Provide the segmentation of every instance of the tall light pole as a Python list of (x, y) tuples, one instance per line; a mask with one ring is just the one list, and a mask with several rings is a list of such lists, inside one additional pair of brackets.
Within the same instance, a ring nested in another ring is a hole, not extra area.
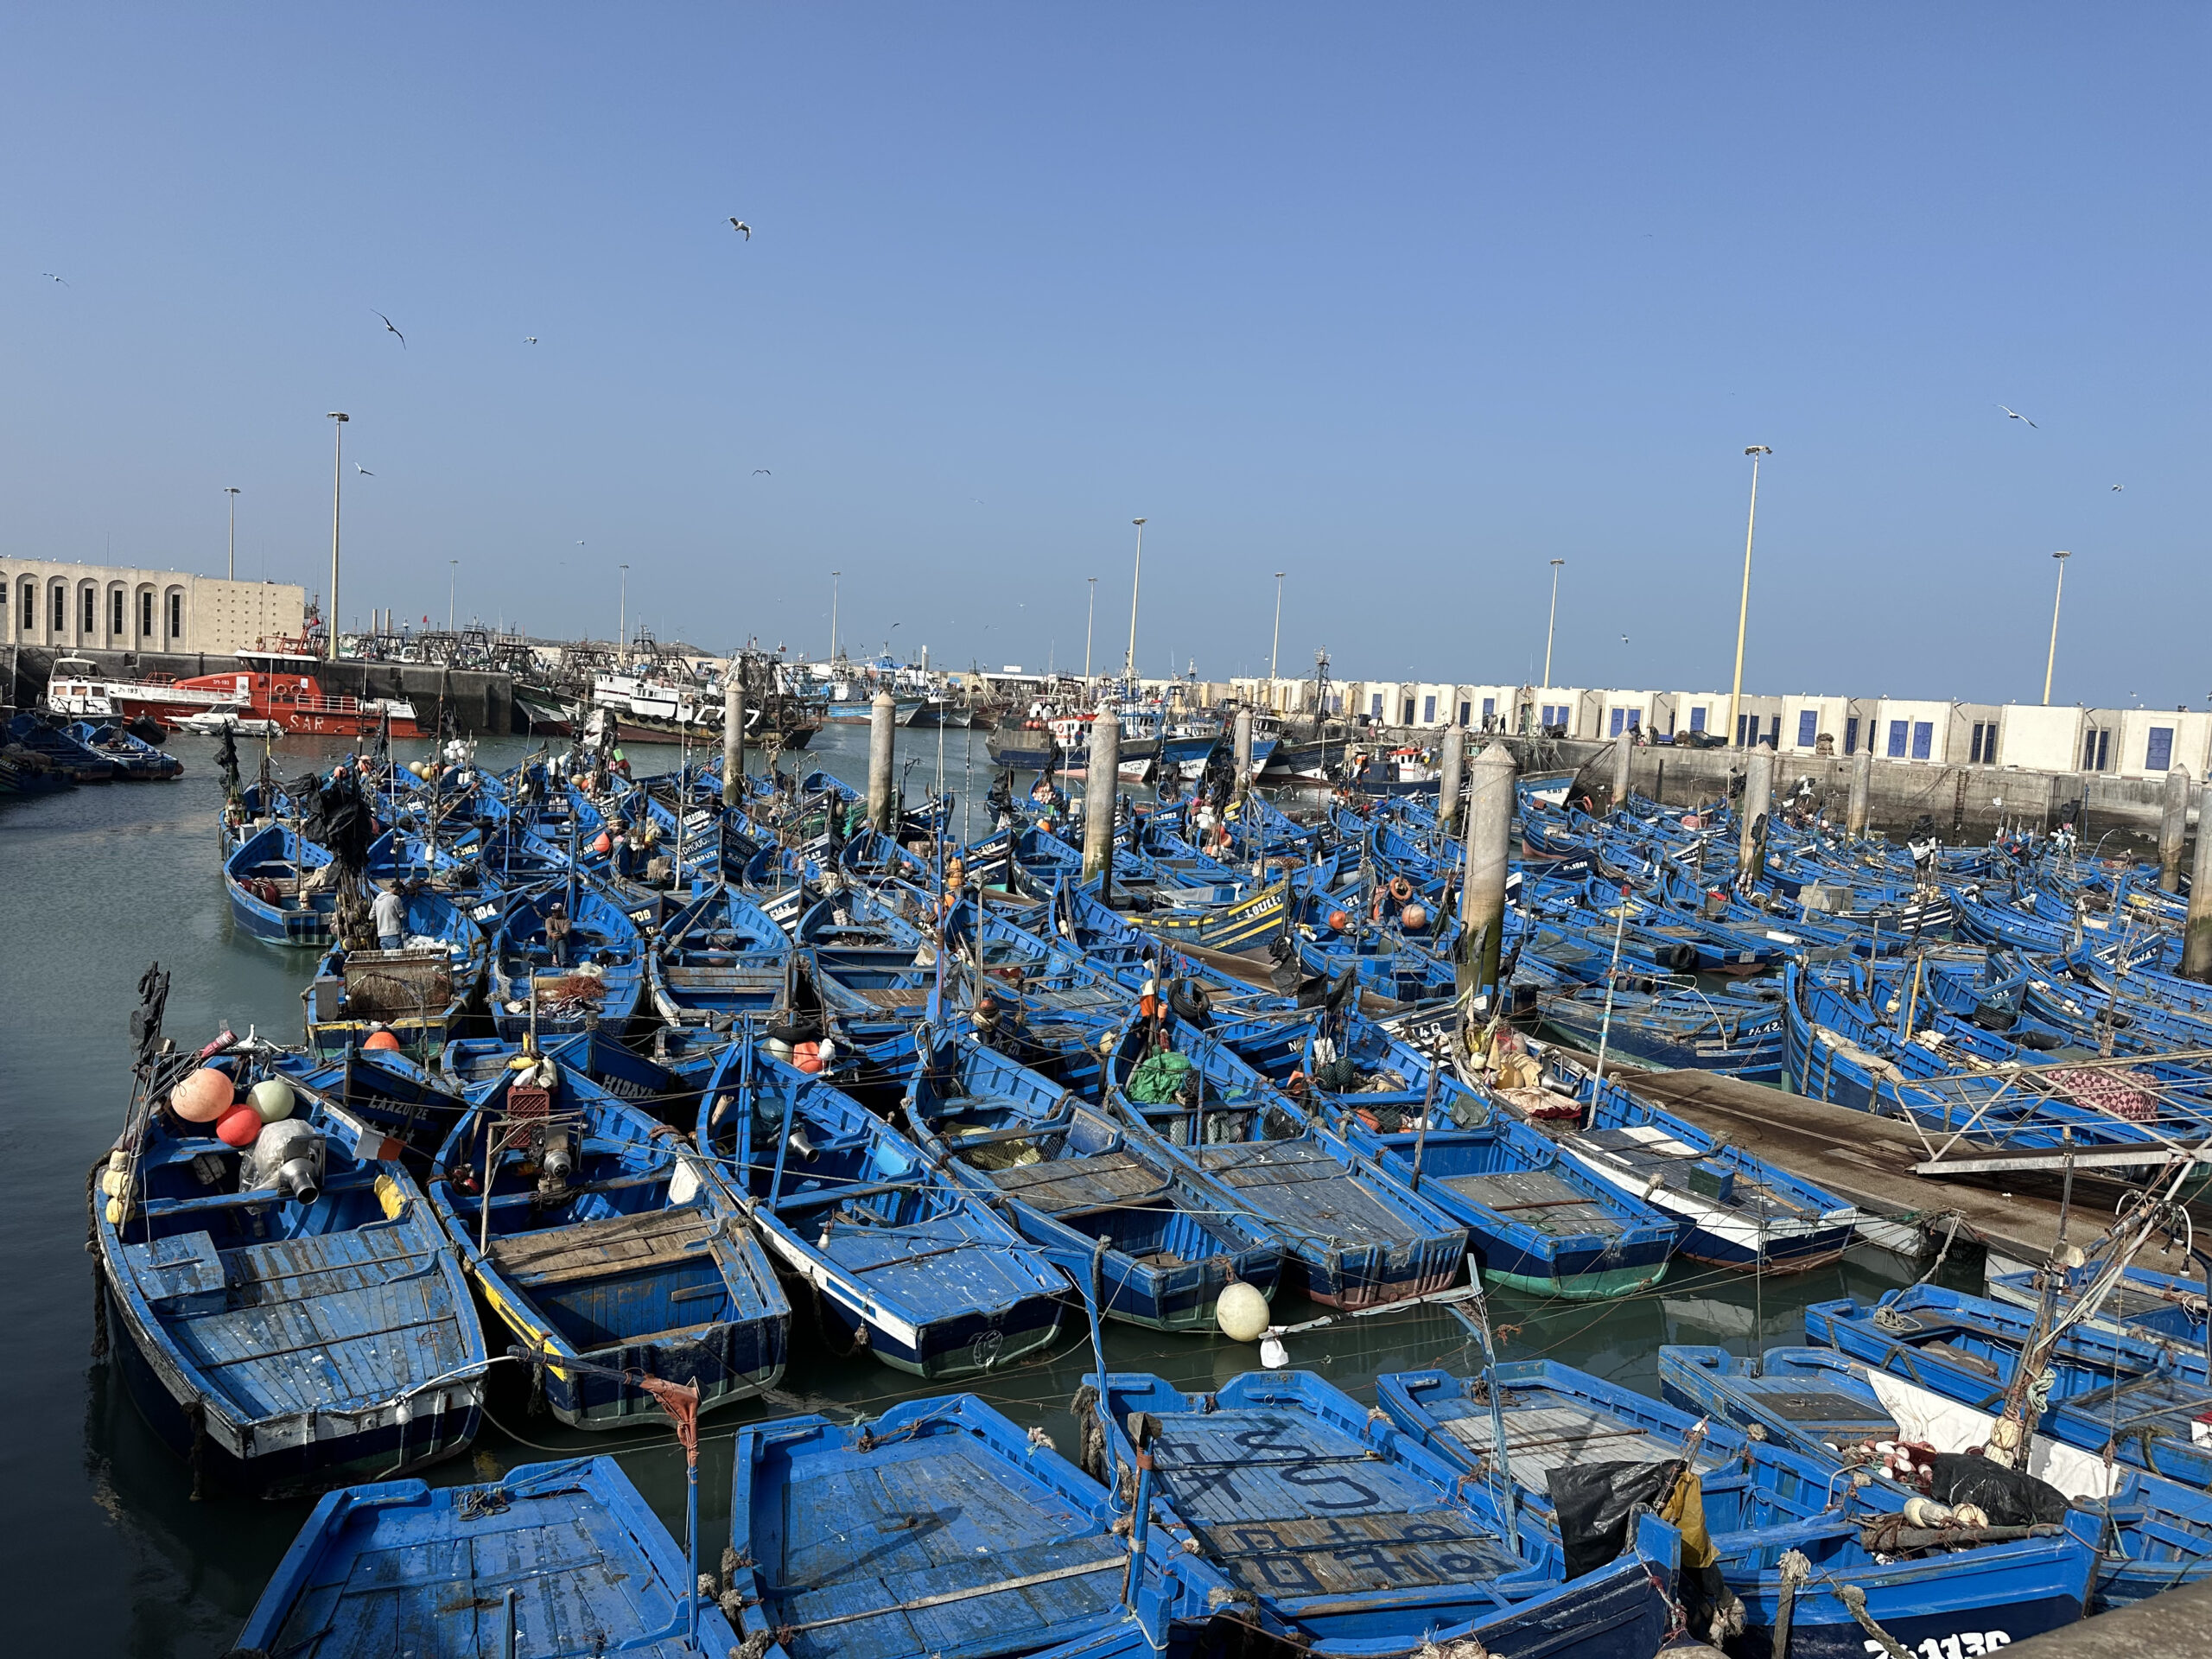
[(618, 657), (626, 657), (627, 645), (626, 626), (626, 571), (630, 567), (626, 563), (620, 565), (618, 613)]
[(1749, 512), (1747, 515), (1746, 544), (1735, 661), (1727, 727), (1728, 742), (1737, 742), (1745, 642), (1759, 464), (1762, 459), (1773, 452), (1767, 445), (1747, 446), (1744, 453), (1753, 461)]
[(1128, 650), (1125, 660), (1125, 681), (1134, 685), (1135, 678), (1135, 645), (1138, 613), (1138, 600), (1141, 585), (1142, 532), (1147, 518), (1140, 517), (1132, 520), (1137, 530), (1135, 560), (1133, 574), (1131, 617)]
[(1274, 573), (1277, 584), (1277, 588), (1273, 642), (1271, 645), (1269, 678), (1269, 701), (1271, 708), (1279, 654), (1281, 615), (1285, 571), (1279, 570)]
[(1560, 570), (1566, 562), (1561, 556), (1549, 560), (1553, 571), (1552, 590), (1547, 632), (1547, 645), (1542, 688), (1548, 689), (1551, 685), (1554, 639), (1555, 632), (1557, 594)]
[(2059, 624), (2060, 604), (2063, 600), (2063, 573), (2066, 561), (2071, 556), (2069, 551), (2061, 550), (2053, 553), (2052, 556), (2058, 565), (2050, 645), (2043, 698), (2044, 706), (2050, 705)]
[(829, 660), (833, 668), (836, 659), (837, 645), (838, 605), (840, 571), (833, 569), (833, 599)]
[(335, 663), (338, 654), (338, 607), (340, 566), (340, 511), (342, 486), (342, 429), (351, 417), (344, 412), (330, 411), (327, 416), (334, 421), (334, 495), (331, 570), (326, 625), (326, 659)]
[(458, 559), (449, 560), (448, 634), (454, 632), (454, 601), (457, 586)]
[(225, 492), (231, 499), (230, 506), (229, 550), (226, 564), (226, 580), (235, 581), (236, 498), (240, 492), (237, 486), (225, 486)]
[(1093, 575), (1087, 578), (1088, 595), (1086, 615), (1086, 639), (1084, 681), (1087, 689), (1091, 676), (1093, 623), (1095, 616), (1096, 588), (1098, 577)]

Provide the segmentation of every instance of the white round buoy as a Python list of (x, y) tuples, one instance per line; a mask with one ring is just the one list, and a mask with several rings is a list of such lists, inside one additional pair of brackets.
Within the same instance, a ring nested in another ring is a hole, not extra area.
[(282, 1078), (267, 1077), (255, 1084), (249, 1093), (249, 1101), (264, 1124), (277, 1122), (291, 1116), (296, 1105), (296, 1097), (290, 1085)]
[(1266, 1297), (1253, 1284), (1234, 1280), (1224, 1287), (1217, 1300), (1216, 1313), (1217, 1327), (1231, 1340), (1241, 1342), (1256, 1341), (1265, 1333), (1269, 1323), (1269, 1307)]

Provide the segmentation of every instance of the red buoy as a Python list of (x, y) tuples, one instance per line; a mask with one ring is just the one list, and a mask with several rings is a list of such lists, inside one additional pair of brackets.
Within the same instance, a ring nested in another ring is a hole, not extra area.
[(216, 1124), (216, 1135), (227, 1145), (242, 1149), (252, 1145), (263, 1128), (263, 1122), (258, 1112), (249, 1103), (233, 1107), (225, 1114)]
[(364, 1049), (373, 1051), (398, 1051), (402, 1046), (398, 1039), (390, 1030), (378, 1030), (371, 1033), (363, 1043)]

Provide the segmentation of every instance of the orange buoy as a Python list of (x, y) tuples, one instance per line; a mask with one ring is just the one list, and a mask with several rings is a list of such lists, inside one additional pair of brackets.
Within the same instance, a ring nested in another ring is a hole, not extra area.
[(1410, 881), (1402, 874), (1392, 878), (1389, 883), (1389, 891), (1391, 898), (1402, 905), (1411, 898), (1413, 890)]
[(1427, 918), (1425, 906), (1417, 903), (1407, 905), (1402, 910), (1401, 918), (1402, 925), (1409, 931), (1417, 931), (1425, 928)]
[(263, 1127), (263, 1121), (259, 1113), (251, 1103), (232, 1107), (216, 1123), (216, 1135), (227, 1145), (242, 1149), (253, 1144)]
[(398, 1051), (402, 1046), (396, 1035), (388, 1029), (380, 1029), (372, 1033), (364, 1041), (363, 1049), (372, 1051)]
[(1333, 930), (1340, 931), (1349, 927), (1351, 918), (1342, 909), (1331, 911), (1328, 918), (1328, 925)]
[(594, 854), (605, 855), (612, 851), (613, 841), (610, 832), (603, 830), (592, 843), (591, 849)]
[(818, 1043), (810, 1041), (795, 1045), (793, 1051), (793, 1063), (801, 1071), (811, 1074), (818, 1073), (823, 1068)]
[(171, 1090), (170, 1107), (177, 1116), (189, 1122), (213, 1123), (231, 1108), (234, 1091), (233, 1080), (226, 1071), (207, 1066), (189, 1074)]

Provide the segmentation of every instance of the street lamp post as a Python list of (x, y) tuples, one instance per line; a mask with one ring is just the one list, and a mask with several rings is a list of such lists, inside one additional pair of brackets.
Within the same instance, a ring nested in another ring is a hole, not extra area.
[(1566, 562), (1563, 557), (1554, 557), (1549, 561), (1553, 572), (1552, 591), (1547, 631), (1547, 647), (1542, 686), (1547, 689), (1551, 685), (1554, 639), (1555, 631), (1557, 593), (1560, 569)]
[(1749, 508), (1747, 518), (1746, 543), (1733, 676), (1727, 728), (1729, 742), (1740, 742), (1738, 728), (1749, 592), (1759, 466), (1763, 458), (1773, 453), (1769, 446), (1755, 445), (1747, 447), (1744, 452), (1753, 462)]
[(2051, 556), (2058, 565), (2050, 645), (2043, 698), (2043, 706), (2050, 706), (2063, 590), (2065, 562), (2070, 557), (2070, 551), (2058, 550)]
[(1134, 685), (1135, 677), (1135, 645), (1138, 613), (1138, 601), (1141, 585), (1142, 532), (1147, 518), (1140, 517), (1131, 520), (1137, 531), (1136, 546), (1132, 588), (1132, 607), (1127, 656), (1125, 661), (1125, 680)]
[(226, 580), (235, 581), (236, 498), (240, 492), (237, 486), (225, 486), (225, 492), (230, 498), (229, 551), (226, 564)]
[(326, 623), (326, 659), (334, 663), (338, 655), (338, 633), (340, 529), (340, 502), (342, 486), (342, 429), (351, 417), (344, 412), (330, 411), (327, 416), (334, 423), (334, 495), (330, 584)]
[(1280, 626), (1283, 590), (1282, 586), (1285, 572), (1279, 569), (1274, 575), (1277, 588), (1273, 640), (1271, 645), (1269, 678), (1269, 699), (1271, 707), (1274, 692), (1274, 682), (1276, 677), (1280, 641)]
[(1088, 592), (1086, 615), (1086, 639), (1084, 681), (1087, 689), (1091, 676), (1093, 625), (1095, 615), (1096, 588), (1098, 578), (1093, 575), (1087, 578)]
[(626, 658), (627, 645), (626, 625), (626, 572), (630, 566), (626, 563), (619, 564), (618, 633), (618, 658)]
[(457, 578), (458, 559), (449, 560), (448, 634), (454, 633), (455, 615), (455, 594), (457, 588)]
[(833, 569), (833, 601), (829, 657), (828, 660), (833, 670), (836, 660), (837, 645), (838, 603), (840, 571)]

